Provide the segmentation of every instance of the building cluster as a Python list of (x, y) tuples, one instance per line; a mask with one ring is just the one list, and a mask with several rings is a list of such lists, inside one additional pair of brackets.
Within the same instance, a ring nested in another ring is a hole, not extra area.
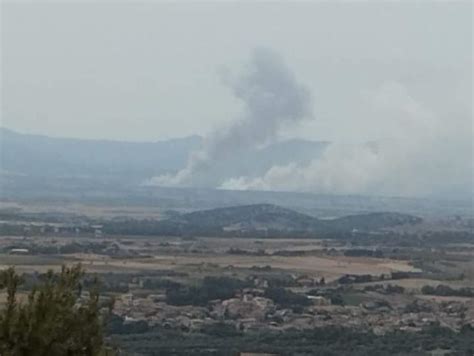
[(124, 323), (146, 322), (149, 327), (159, 327), (189, 331), (198, 331), (207, 326), (224, 322), (233, 326), (240, 331), (251, 331), (268, 329), (283, 330), (291, 328), (301, 330), (329, 326), (341, 326), (372, 331), (377, 334), (383, 334), (395, 330), (418, 331), (427, 326), (440, 325), (457, 331), (464, 325), (469, 324), (474, 328), (474, 300), (466, 298), (461, 300), (443, 300), (419, 298), (413, 295), (410, 302), (405, 300), (401, 302), (394, 299), (393, 303), (377, 300), (372, 300), (349, 306), (332, 305), (329, 299), (319, 296), (309, 297), (312, 303), (301, 310), (280, 307), (270, 299), (264, 297), (262, 289), (245, 289), (236, 294), (234, 298), (212, 301), (206, 306), (175, 306), (166, 304), (166, 294), (152, 294), (145, 297), (138, 297), (131, 293), (122, 295), (116, 302), (113, 313), (124, 319)]

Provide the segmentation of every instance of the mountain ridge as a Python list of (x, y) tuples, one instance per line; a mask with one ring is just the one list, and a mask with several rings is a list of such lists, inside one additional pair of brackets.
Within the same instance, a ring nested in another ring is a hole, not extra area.
[[(200, 149), (204, 142), (202, 137), (196, 135), (180, 138), (151, 142), (137, 142), (68, 138), (53, 137), (31, 134), (23, 134), (0, 126), (1, 164), (1, 169), (3, 173), (40, 177), (89, 177), (103, 178), (120, 176), (124, 181), (143, 182), (155, 176), (170, 173), (174, 173), (186, 166), (190, 153)], [(300, 161), (307, 161), (317, 156), (328, 143), (323, 142), (294, 139), (277, 142), (257, 150), (247, 151), (240, 158), (245, 157), (245, 159), (236, 160), (230, 159), (214, 168), (221, 171), (232, 172), (236, 175), (261, 174), (276, 164), (287, 164), (296, 159)]]
[(321, 219), (286, 208), (272, 204), (253, 204), (202, 210), (181, 214), (174, 214), (165, 220), (138, 220), (132, 219), (118, 220), (105, 224), (105, 231), (109, 233), (137, 235), (176, 236), (255, 237), (286, 237), (290, 238), (307, 237), (327, 237), (331, 234), (343, 234), (352, 233), (356, 231), (369, 232), (407, 224), (412, 225), (421, 223), (422, 219), (413, 215), (389, 212), (358, 214), (336, 218), (329, 220)]
[(289, 231), (304, 231), (313, 232), (323, 230), (332, 230), (351, 231), (354, 229), (367, 231), (407, 224), (415, 224), (421, 222), (421, 219), (412, 215), (393, 212), (379, 212), (360, 214), (354, 214), (331, 219), (322, 220), (318, 218), (287, 208), (272, 204), (251, 204), (196, 211), (178, 216), (180, 217), (170, 219), (186, 225), (215, 229), (223, 229), (231, 227), (258, 230), (264, 229), (266, 230), (271, 229)]

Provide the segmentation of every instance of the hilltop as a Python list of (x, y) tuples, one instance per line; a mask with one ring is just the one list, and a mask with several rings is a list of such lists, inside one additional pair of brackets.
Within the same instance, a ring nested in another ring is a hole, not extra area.
[(270, 204), (254, 204), (252, 205), (226, 207), (175, 215), (167, 219), (159, 221), (149, 220), (135, 220), (115, 221), (111, 224), (106, 224), (106, 231), (110, 233), (143, 235), (200, 236), (265, 236), (310, 237), (320, 234), (337, 233), (349, 233), (355, 230), (362, 231), (370, 231), (407, 224), (415, 224), (421, 222), (420, 218), (412, 215), (388, 212), (353, 215), (329, 220), (324, 220), (289, 209)]

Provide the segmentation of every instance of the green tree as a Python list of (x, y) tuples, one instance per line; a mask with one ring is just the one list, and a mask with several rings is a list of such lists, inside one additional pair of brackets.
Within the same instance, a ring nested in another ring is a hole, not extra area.
[(87, 298), (81, 298), (82, 284), (84, 277), (84, 272), (80, 264), (70, 267), (63, 267), (61, 271), (57, 273), (50, 271), (43, 275), (41, 283), (32, 289), (26, 301), (22, 302), (18, 297), (18, 288), (22, 282), (22, 278), (11, 268), (0, 272), (0, 290), (5, 290), (6, 296), (6, 303), (0, 308), (0, 356), (56, 356), (63, 355), (74, 356), (78, 355), (91, 356), (107, 354), (104, 344), (97, 281), (89, 291)]

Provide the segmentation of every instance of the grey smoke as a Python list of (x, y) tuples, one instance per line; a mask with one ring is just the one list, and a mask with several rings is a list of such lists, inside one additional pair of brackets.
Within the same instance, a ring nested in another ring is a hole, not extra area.
[[(207, 137), (202, 149), (194, 152), (190, 155), (187, 166), (176, 174), (156, 177), (151, 180), (152, 184), (174, 186), (200, 186), (225, 189), (287, 191), (293, 191), (338, 194), (365, 194), (370, 195), (463, 197), (473, 193), (474, 178), (472, 116), (467, 115), (455, 105), (443, 111), (431, 102), (422, 99), (408, 84), (398, 80), (387, 80), (364, 92), (361, 103), (367, 110), (367, 117), (374, 127), (388, 127), (389, 136), (371, 143), (349, 144), (334, 143), (327, 146), (322, 154), (307, 162), (298, 161), (296, 156), (293, 162), (273, 165), (260, 172), (240, 173), (235, 167), (263, 145), (271, 143), (283, 129), (298, 126), (304, 118), (312, 117), (311, 98), (308, 90), (298, 82), (278, 55), (268, 50), (258, 49), (253, 54), (250, 62), (241, 76), (225, 78), (225, 82), (235, 96), (244, 102), (244, 111), (231, 125)], [(357, 122), (361, 117), (353, 117)]]
[(231, 178), (217, 168), (224, 162), (237, 156), (240, 151), (253, 149), (272, 142), (277, 137), (279, 130), (287, 125), (295, 125), (302, 120), (312, 116), (312, 105), (310, 92), (304, 85), (300, 84), (279, 55), (273, 51), (265, 48), (258, 48), (253, 51), (250, 61), (241, 75), (234, 77), (228, 75), (223, 78), (225, 83), (231, 90), (234, 96), (242, 101), (244, 107), (241, 116), (237, 118), (228, 126), (206, 137), (202, 149), (191, 153), (186, 167), (175, 174), (170, 174), (152, 178), (150, 184), (169, 186), (194, 186), (215, 187), (221, 185), (226, 179)]
[(373, 110), (374, 115), (393, 127), (391, 140), (384, 140), (368, 144), (355, 144), (351, 145), (335, 144), (329, 145), (320, 157), (303, 166), (295, 162), (287, 165), (278, 165), (273, 167), (260, 177), (234, 177), (221, 184), (221, 189), (252, 190), (295, 191), (325, 193), (406, 196), (437, 196), (462, 197), (472, 193), (473, 172), (472, 135), (472, 122), (469, 117), (461, 115), (441, 115), (421, 104), (404, 85), (398, 82), (388, 81), (374, 91), (368, 104)]

